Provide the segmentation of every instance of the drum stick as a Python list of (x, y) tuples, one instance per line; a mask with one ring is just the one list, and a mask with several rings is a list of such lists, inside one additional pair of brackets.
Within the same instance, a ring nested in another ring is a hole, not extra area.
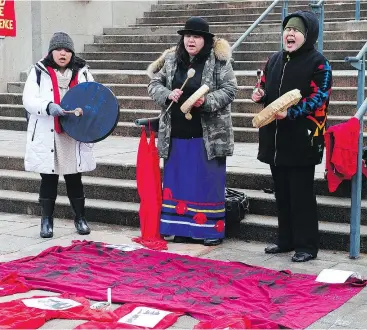
[(259, 91), (261, 85), (261, 81), (262, 71), (259, 69), (257, 69), (257, 82), (255, 91)]
[(74, 114), (76, 116), (82, 116), (83, 114), (83, 110), (81, 108), (77, 108), (74, 110), (70, 110), (68, 111), (64, 110), (64, 113), (67, 114)]
[[(191, 68), (190, 68), (187, 73), (187, 77), (180, 89), (181, 90), (183, 90), (184, 87), (188, 81), (188, 80), (194, 76), (196, 72), (195, 69)], [(166, 112), (169, 110), (172, 105), (173, 105), (174, 101), (172, 101), (166, 110)]]

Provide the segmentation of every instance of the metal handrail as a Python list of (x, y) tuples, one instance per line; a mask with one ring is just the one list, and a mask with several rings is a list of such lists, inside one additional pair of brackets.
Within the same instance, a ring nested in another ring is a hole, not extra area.
[(321, 6), (324, 2), (324, 0), (320, 0), (316, 3), (310, 3), (309, 6), (314, 7), (321, 7)]
[(363, 46), (359, 52), (356, 57), (346, 57), (345, 60), (347, 62), (357, 62), (361, 60), (363, 56), (367, 51), (367, 41), (364, 46)]
[(323, 44), (324, 24), (324, 0), (320, 0), (316, 3), (310, 3), (309, 5), (314, 12), (319, 16), (319, 27), (318, 46), (318, 51), (321, 53), (323, 53)]
[(231, 50), (234, 51), (243, 41), (257, 26), (269, 13), (280, 1), (284, 1), (286, 3), (289, 1), (287, 0), (275, 0), (258, 18), (240, 37), (231, 47)]
[(357, 113), (353, 116), (360, 121), (360, 128), (358, 144), (357, 169), (356, 174), (352, 177), (351, 200), (350, 232), (350, 258), (355, 259), (359, 257), (360, 249), (360, 235), (361, 201), (362, 179), (362, 163), (363, 141), (363, 122), (364, 116), (367, 110), (367, 100), (365, 100), (365, 54), (367, 50), (367, 41), (356, 57), (346, 57), (345, 61), (349, 63), (358, 70)]
[(355, 20), (358, 20), (356, 21), (360, 20), (360, 0), (356, 0), (355, 13)]

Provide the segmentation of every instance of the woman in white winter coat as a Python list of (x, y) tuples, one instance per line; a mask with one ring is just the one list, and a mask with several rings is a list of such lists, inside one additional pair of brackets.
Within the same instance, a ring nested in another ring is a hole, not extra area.
[(81, 173), (94, 170), (96, 165), (92, 150), (92, 145), (79, 142), (62, 132), (58, 117), (66, 114), (59, 104), (68, 89), (79, 83), (93, 80), (85, 61), (75, 56), (74, 45), (70, 36), (62, 32), (56, 32), (51, 39), (47, 56), (33, 67), (26, 82), (23, 94), (23, 104), (29, 115), (25, 161), (25, 170), (40, 173), (42, 179), (40, 188), (39, 201), (42, 208), (42, 212), (40, 236), (44, 238), (49, 238), (53, 236), (53, 215), (57, 191), (59, 175), (63, 175), (66, 183), (67, 192), (75, 217), (74, 222), (77, 232), (82, 235), (90, 234), (90, 229), (86, 221), (84, 209), (85, 201), (83, 185), (81, 179)]

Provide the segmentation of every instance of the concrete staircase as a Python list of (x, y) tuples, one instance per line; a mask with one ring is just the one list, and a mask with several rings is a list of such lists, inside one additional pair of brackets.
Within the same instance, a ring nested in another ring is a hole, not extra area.
[[(211, 31), (233, 43), (271, 2), (267, 1), (211, 1), (191, 2), (160, 1), (133, 26), (126, 28), (105, 28), (103, 36), (95, 36), (94, 44), (87, 44), (81, 56), (87, 59), (96, 81), (103, 83), (115, 93), (121, 106), (121, 120), (113, 134), (125, 137), (138, 137), (141, 130), (132, 123), (136, 118), (157, 116), (160, 110), (147, 95), (146, 89), (149, 80), (144, 71), (150, 62), (157, 58), (165, 49), (174, 45), (178, 39), (176, 32), (191, 15), (202, 15), (211, 23)], [(329, 110), (329, 123), (333, 125), (346, 120), (356, 112), (356, 74), (344, 61), (344, 56), (355, 56), (367, 39), (367, 21), (353, 22), (355, 1), (326, 1), (325, 16), (324, 52), (333, 67), (334, 85)], [(234, 53), (234, 66), (240, 88), (232, 108), (235, 130), (236, 150), (245, 155), (250, 149), (251, 157), (255, 158), (258, 138), (257, 130), (252, 128), (251, 120), (260, 107), (251, 101), (250, 97), (255, 81), (256, 69), (264, 67), (267, 57), (280, 48), (280, 31), (281, 7), (277, 7)], [(109, 163), (101, 161), (96, 171), (85, 176), (86, 193), (89, 199), (88, 217), (92, 221), (119, 223), (125, 225), (138, 225), (138, 199), (135, 180), (135, 168), (133, 164)], [(228, 168), (228, 186), (244, 190), (250, 197), (251, 213), (241, 224), (240, 230), (233, 234), (246, 240), (271, 241), (276, 235), (276, 209), (273, 195), (265, 193), (262, 189), (272, 187), (270, 171), (265, 167), (260, 170), (255, 166), (248, 166), (246, 159), (240, 158), (245, 162), (234, 168)], [(0, 211), (7, 212), (38, 214), (37, 194), (39, 186), (38, 175), (23, 172), (23, 157), (3, 155), (0, 162)], [(328, 249), (348, 250), (350, 199), (337, 194), (330, 195), (320, 167), (316, 182), (320, 216), (321, 246)], [(26, 74), (22, 72), (19, 82), (8, 83), (8, 93), (0, 93), (0, 130), (25, 131), (26, 125), (21, 99)], [(361, 250), (367, 253), (367, 201), (362, 201), (362, 235)], [(60, 197), (56, 217), (71, 217), (67, 199)], [(308, 8), (306, 1), (290, 1), (289, 12)], [(113, 137), (109, 141), (130, 142), (137, 145), (137, 140)], [(361, 5), (361, 17), (367, 17), (367, 2), (363, 1)], [(65, 196), (65, 188), (62, 183), (60, 194)]]

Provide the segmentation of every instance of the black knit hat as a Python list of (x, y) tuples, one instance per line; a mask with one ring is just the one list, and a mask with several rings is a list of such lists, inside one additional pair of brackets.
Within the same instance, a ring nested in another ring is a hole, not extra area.
[(195, 16), (193, 16), (186, 21), (184, 29), (177, 31), (177, 33), (181, 35), (190, 34), (199, 35), (205, 37), (205, 36), (209, 36), (214, 37), (214, 34), (210, 33), (209, 29), (209, 25), (203, 18)]
[(56, 49), (63, 48), (67, 49), (74, 53), (75, 53), (74, 45), (73, 41), (69, 35), (63, 32), (55, 32), (50, 41), (49, 47), (48, 51), (49, 53)]

